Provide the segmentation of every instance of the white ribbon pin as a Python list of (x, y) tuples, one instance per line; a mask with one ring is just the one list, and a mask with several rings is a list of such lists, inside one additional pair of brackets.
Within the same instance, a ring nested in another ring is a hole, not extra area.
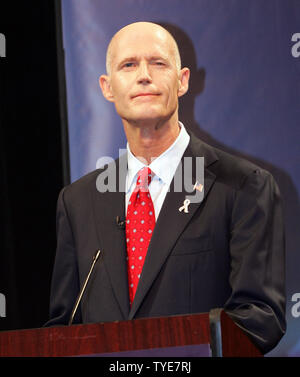
[(179, 208), (179, 211), (182, 212), (184, 210), (185, 213), (189, 213), (188, 208), (188, 207), (190, 204), (191, 203), (189, 199), (185, 199), (183, 203), (183, 206)]

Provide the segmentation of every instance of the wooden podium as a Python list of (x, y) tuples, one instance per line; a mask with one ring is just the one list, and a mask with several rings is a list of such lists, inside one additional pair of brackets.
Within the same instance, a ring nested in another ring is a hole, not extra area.
[(118, 357), (157, 356), (177, 357), (204, 356), (237, 357), (257, 357), (262, 355), (245, 334), (228, 316), (222, 309), (215, 309), (208, 313), (174, 316), (168, 317), (139, 319), (135, 320), (65, 326), (0, 332), (0, 357), (51, 357), (74, 356), (97, 356), (101, 357), (110, 356)]

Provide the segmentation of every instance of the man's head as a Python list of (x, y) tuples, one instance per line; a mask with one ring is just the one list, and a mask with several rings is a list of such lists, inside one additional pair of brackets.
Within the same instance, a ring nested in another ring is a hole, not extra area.
[(180, 57), (177, 45), (170, 33), (159, 25), (148, 22), (138, 22), (126, 26), (117, 32), (112, 39), (107, 50), (107, 75), (102, 75), (99, 80), (103, 94), (107, 100), (114, 102), (117, 112), (125, 122), (138, 125), (151, 121), (163, 122), (178, 114), (178, 97), (184, 95), (188, 89), (189, 72), (188, 68), (180, 68)]
[(106, 71), (109, 76), (111, 72), (111, 67), (113, 57), (114, 59), (115, 46), (115, 42), (121, 34), (127, 31), (132, 30), (142, 29), (143, 33), (147, 31), (147, 27), (151, 34), (156, 31), (160, 34), (168, 34), (169, 40), (172, 46), (173, 51), (176, 63), (176, 66), (179, 72), (181, 68), (181, 60), (179, 51), (178, 46), (175, 40), (171, 34), (167, 30), (160, 26), (160, 25), (148, 22), (135, 22), (137, 23), (130, 24), (126, 26), (120, 30), (114, 35), (109, 44), (107, 49), (106, 58)]

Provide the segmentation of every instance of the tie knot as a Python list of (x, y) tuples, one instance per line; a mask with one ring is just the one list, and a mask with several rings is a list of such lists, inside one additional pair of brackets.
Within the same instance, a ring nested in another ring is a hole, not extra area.
[(152, 178), (152, 174), (153, 174), (150, 168), (146, 167), (143, 167), (139, 172), (137, 180), (137, 186), (135, 186), (139, 189), (145, 190), (147, 191)]

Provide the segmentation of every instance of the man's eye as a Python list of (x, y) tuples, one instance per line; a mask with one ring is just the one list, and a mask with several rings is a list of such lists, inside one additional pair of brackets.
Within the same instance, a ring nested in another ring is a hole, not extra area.
[(128, 62), (124, 64), (123, 67), (126, 68), (130, 68), (134, 66), (134, 63), (132, 62)]
[(161, 67), (165, 66), (165, 63), (162, 61), (153, 61), (152, 64), (156, 66)]

